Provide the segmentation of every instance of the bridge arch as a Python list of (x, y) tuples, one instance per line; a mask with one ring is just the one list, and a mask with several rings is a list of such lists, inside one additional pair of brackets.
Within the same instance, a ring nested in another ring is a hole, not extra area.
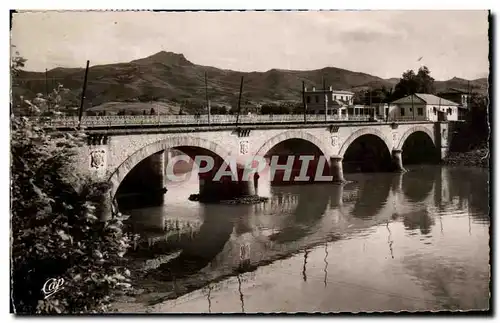
[(405, 142), (407, 140), (409, 136), (416, 132), (422, 132), (428, 135), (429, 139), (431, 139), (432, 142), (435, 146), (435, 141), (433, 132), (429, 129), (427, 127), (423, 127), (423, 126), (418, 125), (413, 127), (412, 127), (405, 132), (402, 136), (396, 148), (396, 149), (400, 150), (402, 149)]
[(312, 144), (318, 148), (327, 159), (328, 162), (331, 154), (326, 144), (315, 136), (305, 131), (301, 130), (290, 130), (281, 133), (275, 136), (268, 140), (256, 151), (255, 156), (259, 156), (263, 157), (274, 147), (282, 142), (292, 139), (301, 139), (306, 141)]
[(214, 155), (223, 159), (227, 159), (230, 154), (230, 152), (219, 145), (215, 143), (198, 137), (188, 136), (176, 136), (154, 142), (141, 148), (131, 155), (116, 168), (110, 176), (108, 181), (112, 184), (110, 195), (114, 198), (120, 185), (129, 172), (142, 161), (147, 158), (158, 152), (169, 149), (174, 148), (178, 149), (190, 155), (197, 150), (201, 152), (209, 152)]
[(338, 155), (342, 157), (343, 157), (349, 147), (355, 140), (364, 135), (373, 135), (377, 137), (382, 140), (385, 144), (388, 150), (391, 151), (392, 146), (384, 134), (379, 130), (374, 128), (368, 127), (369, 128), (364, 128), (356, 131), (349, 136), (343, 144), (340, 150)]
[(403, 135), (397, 146), (398, 149), (402, 150), (402, 160), (403, 164), (419, 164), (434, 163), (438, 161), (440, 155), (439, 150), (436, 146), (434, 135), (432, 130), (424, 126), (416, 125), (407, 130)]

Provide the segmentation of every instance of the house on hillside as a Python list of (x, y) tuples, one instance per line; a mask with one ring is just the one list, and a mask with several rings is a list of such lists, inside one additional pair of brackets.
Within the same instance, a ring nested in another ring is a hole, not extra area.
[(402, 120), (406, 119), (419, 120), (444, 121), (448, 120), (450, 121), (454, 121), (458, 120), (458, 114), (459, 104), (431, 94), (416, 93), (399, 99), (392, 102), (388, 110), (388, 119)]
[(467, 114), (470, 109), (470, 100), (471, 94), (465, 91), (456, 88), (452, 88), (445, 91), (439, 93), (439, 97), (449, 100), (458, 104), (458, 116), (459, 120), (464, 120)]
[(338, 115), (347, 116), (348, 114), (347, 108), (353, 106), (353, 92), (338, 90), (334, 90), (331, 85), (328, 89), (323, 89), (317, 90), (314, 86), (311, 91), (306, 88), (304, 93), (306, 106), (309, 114), (325, 114), (325, 109), (328, 109), (328, 115)]
[(452, 88), (445, 91), (439, 93), (438, 95), (443, 98), (456, 103), (460, 105), (461, 107), (466, 108), (468, 107), (469, 100), (470, 94), (467, 92), (459, 89), (453, 88)]

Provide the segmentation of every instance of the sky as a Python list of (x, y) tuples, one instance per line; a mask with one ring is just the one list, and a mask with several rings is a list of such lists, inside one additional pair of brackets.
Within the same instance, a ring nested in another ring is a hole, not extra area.
[(91, 66), (111, 63), (126, 62), (151, 55), (161, 50), (184, 54), (187, 59), (196, 64), (248, 72), (274, 69), (311, 70), (330, 66), (370, 74), (384, 78), (399, 77), (406, 70), (426, 65), (436, 80), (445, 80), (455, 77), (470, 79), (488, 76), (489, 64), (488, 11), (320, 11), (298, 12), (285, 11), (243, 12), (84, 12), (55, 11), (51, 12), (23, 12), (14, 14), (12, 22), (11, 42), (23, 57), (27, 59), (26, 70), (41, 71), (58, 67), (84, 67), (88, 59)]

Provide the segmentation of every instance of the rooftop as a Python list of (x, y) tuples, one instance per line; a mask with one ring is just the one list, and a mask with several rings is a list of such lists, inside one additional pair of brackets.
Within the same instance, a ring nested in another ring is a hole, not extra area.
[[(437, 96), (432, 94), (419, 93), (415, 93), (414, 96), (415, 97), (421, 101), (422, 101), (427, 104), (432, 105), (458, 106), (459, 104), (456, 103)], [(412, 95), (410, 95), (399, 99), (392, 102), (394, 104), (406, 104), (410, 103), (410, 102)]]

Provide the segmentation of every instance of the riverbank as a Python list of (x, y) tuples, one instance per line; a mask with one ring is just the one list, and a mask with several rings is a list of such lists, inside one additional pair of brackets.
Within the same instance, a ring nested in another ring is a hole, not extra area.
[(257, 195), (247, 196), (240, 197), (227, 200), (221, 200), (216, 198), (206, 197), (202, 197), (198, 194), (192, 194), (189, 196), (189, 200), (203, 203), (218, 204), (234, 205), (251, 204), (256, 204), (268, 201), (270, 199), (266, 197), (261, 197)]
[(471, 166), (489, 168), (489, 148), (481, 148), (483, 149), (478, 149), (466, 152), (450, 152), (443, 162), (444, 165), (455, 166)]

